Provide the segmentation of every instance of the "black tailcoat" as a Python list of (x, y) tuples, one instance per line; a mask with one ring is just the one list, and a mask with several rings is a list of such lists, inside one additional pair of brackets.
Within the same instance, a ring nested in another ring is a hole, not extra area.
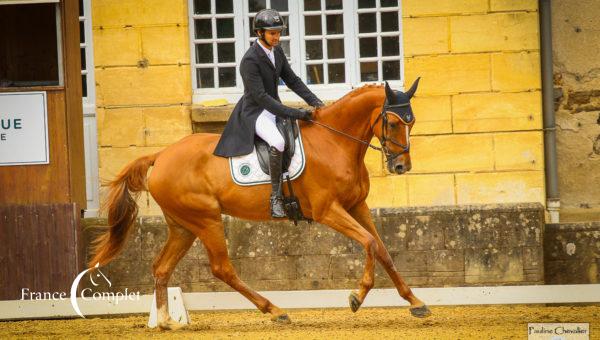
[(280, 77), (288, 87), (306, 101), (310, 106), (316, 106), (321, 102), (307, 87), (297, 75), (293, 72), (281, 47), (277, 45), (274, 49), (275, 68), (257, 40), (248, 50), (242, 59), (240, 66), (240, 72), (243, 80), (244, 94), (235, 107), (228, 121), (218, 144), (215, 149), (214, 154), (218, 156), (227, 157), (241, 156), (251, 153), (253, 149), (255, 134), (255, 126), (257, 118), (264, 109), (280, 117), (289, 117), (298, 111), (282, 104), (278, 95), (278, 86)]

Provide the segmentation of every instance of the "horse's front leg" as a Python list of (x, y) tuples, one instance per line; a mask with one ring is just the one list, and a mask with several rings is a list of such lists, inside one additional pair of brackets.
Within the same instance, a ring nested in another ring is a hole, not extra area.
[(396, 269), (392, 259), (381, 239), (372, 220), (372, 216), (370, 210), (364, 201), (349, 210), (350, 215), (365, 229), (374, 237), (378, 245), (376, 254), (375, 255), (377, 259), (384, 268), (394, 283), (395, 286), (400, 295), (411, 304), (410, 310), (412, 315), (416, 317), (428, 317), (431, 313), (425, 303), (416, 297)]
[(364, 247), (366, 255), (366, 261), (363, 275), (360, 284), (360, 288), (358, 293), (352, 292), (349, 298), (350, 306), (353, 312), (357, 311), (363, 302), (374, 283), (374, 266), (375, 255), (378, 251), (378, 245), (376, 240), (371, 233), (364, 229), (340, 204), (336, 202), (331, 205), (329, 209), (315, 216), (315, 220), (320, 223), (325, 224), (348, 237), (358, 242)]

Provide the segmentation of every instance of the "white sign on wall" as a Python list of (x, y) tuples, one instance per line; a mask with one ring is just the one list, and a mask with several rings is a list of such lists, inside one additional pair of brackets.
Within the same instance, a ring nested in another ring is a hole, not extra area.
[(0, 166), (43, 164), (49, 164), (49, 152), (47, 111), (46, 92), (13, 92), (11, 93), (0, 93)]

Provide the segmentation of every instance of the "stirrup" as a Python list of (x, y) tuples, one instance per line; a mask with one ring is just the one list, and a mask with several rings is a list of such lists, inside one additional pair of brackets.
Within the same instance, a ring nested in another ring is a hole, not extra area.
[(282, 218), (287, 216), (284, 205), (283, 197), (279, 196), (274, 196), (273, 194), (270, 198), (271, 216), (274, 218)]

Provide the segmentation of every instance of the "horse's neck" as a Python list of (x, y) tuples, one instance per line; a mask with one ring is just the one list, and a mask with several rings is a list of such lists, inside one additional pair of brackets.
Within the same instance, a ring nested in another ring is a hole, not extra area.
[[(323, 114), (318, 116), (318, 120), (323, 123), (356, 138), (370, 143), (374, 133), (371, 129), (372, 112), (383, 103), (385, 96), (384, 91), (380, 88), (365, 89), (365, 91), (353, 97), (343, 99), (324, 110)], [(345, 137), (338, 135), (339, 145), (344, 148), (350, 153), (355, 154), (359, 159), (363, 159), (367, 149), (365, 145), (357, 142)]]
[(384, 93), (382, 89), (378, 88), (367, 89), (363, 92), (353, 97), (343, 99), (327, 108), (323, 114), (318, 117), (321, 122), (335, 128), (343, 131), (359, 138), (364, 137), (372, 137), (372, 132), (370, 128), (372, 118), (371, 113), (374, 109), (382, 104), (384, 100)]

